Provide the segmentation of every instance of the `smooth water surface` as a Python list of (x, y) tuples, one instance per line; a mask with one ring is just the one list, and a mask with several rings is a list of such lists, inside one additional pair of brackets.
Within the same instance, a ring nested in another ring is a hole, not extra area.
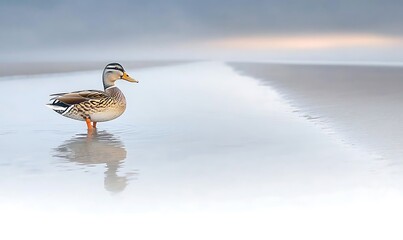
[[(0, 209), (3, 213), (0, 222), (7, 227), (5, 233), (15, 237), (38, 236), (45, 238), (70, 239), (77, 236), (92, 238), (159, 239), (170, 236), (180, 239), (206, 239), (239, 238), (264, 239), (268, 237), (289, 238), (310, 234), (311, 238), (338, 238), (343, 236), (344, 230), (330, 235), (334, 225), (357, 232), (375, 225), (380, 228), (365, 232), (362, 236), (372, 237), (394, 228), (395, 213), (402, 212), (400, 184), (391, 181), (389, 172), (384, 167), (385, 163), (355, 147), (344, 144), (337, 134), (329, 135), (313, 123), (299, 116), (269, 86), (261, 86), (255, 79), (240, 75), (226, 64), (218, 62), (204, 62), (165, 67), (148, 68), (129, 73), (141, 82), (137, 84), (118, 82), (129, 104), (124, 115), (113, 121), (99, 124), (98, 131), (87, 133), (85, 123), (64, 118), (44, 106), (50, 93), (101, 88), (101, 72), (97, 71), (25, 77), (2, 78), (0, 139), (1, 143), (0, 178)], [(369, 221), (368, 214), (374, 215), (373, 221)], [(356, 224), (354, 229), (350, 229), (351, 224)], [(387, 217), (390, 221), (379, 221)]]

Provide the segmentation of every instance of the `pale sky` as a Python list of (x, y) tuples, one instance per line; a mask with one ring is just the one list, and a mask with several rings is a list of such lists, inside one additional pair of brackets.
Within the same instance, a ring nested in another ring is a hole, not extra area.
[(394, 0), (379, 1), (371, 0), (310, 1), (294, 0), (206, 0), (202, 1), (180, 0), (133, 1), (127, 0), (108, 1), (100, 0), (81, 1), (77, 0), (65, 1), (0, 0), (0, 27), (1, 33), (0, 60), (74, 60), (119, 58), (132, 59), (178, 59), (185, 58), (225, 59), (296, 60), (300, 59), (313, 60), (336, 60), (403, 61), (403, 40), (403, 2)]

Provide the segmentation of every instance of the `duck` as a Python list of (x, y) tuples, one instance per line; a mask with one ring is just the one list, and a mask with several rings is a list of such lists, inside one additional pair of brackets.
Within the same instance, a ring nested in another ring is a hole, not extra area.
[(134, 83), (138, 83), (138, 81), (128, 75), (120, 63), (108, 63), (103, 71), (102, 82), (103, 80), (104, 91), (96, 90), (85, 90), (51, 94), (49, 102), (47, 106), (62, 116), (76, 120), (85, 121), (89, 131), (97, 127), (97, 123), (109, 121), (115, 119), (123, 114), (126, 109), (126, 100), (123, 92), (114, 84), (118, 80), (125, 80)]

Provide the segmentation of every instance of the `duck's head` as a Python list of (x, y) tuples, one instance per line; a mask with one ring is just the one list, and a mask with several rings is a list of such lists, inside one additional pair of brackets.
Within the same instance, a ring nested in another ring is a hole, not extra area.
[(103, 81), (104, 87), (105, 89), (109, 87), (114, 86), (115, 82), (116, 81), (122, 79), (131, 82), (135, 82), (137, 83), (138, 81), (132, 78), (127, 74), (122, 66), (118, 63), (109, 63), (105, 68), (103, 74)]

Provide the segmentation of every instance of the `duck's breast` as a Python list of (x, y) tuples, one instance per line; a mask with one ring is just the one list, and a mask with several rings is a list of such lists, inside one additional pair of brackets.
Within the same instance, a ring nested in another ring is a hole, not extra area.
[(112, 120), (122, 115), (125, 110), (125, 106), (120, 106), (122, 107), (111, 107), (101, 112), (98, 112), (90, 114), (90, 117), (91, 121), (96, 122), (103, 122)]

